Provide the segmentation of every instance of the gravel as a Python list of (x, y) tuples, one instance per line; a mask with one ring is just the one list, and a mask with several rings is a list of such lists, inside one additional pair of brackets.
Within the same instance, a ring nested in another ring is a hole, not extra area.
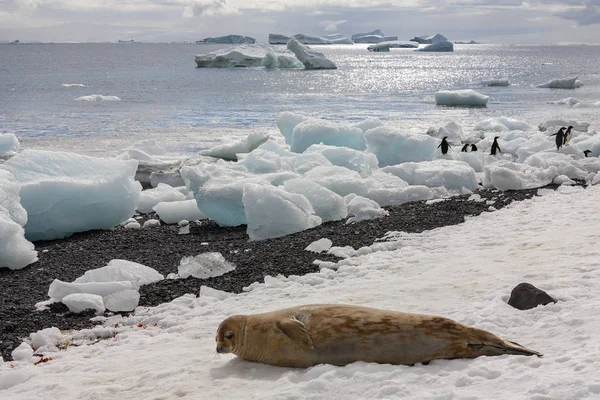
[(462, 223), (467, 216), (475, 216), (490, 210), (490, 205), (499, 209), (513, 202), (533, 197), (538, 189), (504, 192), (484, 190), (477, 191), (485, 202), (468, 201), (469, 195), (455, 197), (435, 203), (415, 202), (386, 208), (390, 213), (389, 217), (346, 225), (344, 221), (329, 222), (313, 229), (284, 237), (255, 242), (248, 242), (245, 227), (222, 228), (211, 222), (192, 223), (189, 235), (179, 235), (177, 225), (164, 225), (147, 229), (136, 230), (119, 227), (112, 230), (86, 232), (74, 235), (67, 239), (35, 243), (39, 256), (39, 261), (21, 270), (0, 269), (0, 352), (5, 360), (11, 360), (11, 352), (32, 332), (54, 326), (62, 330), (87, 328), (94, 325), (88, 320), (95, 315), (92, 311), (76, 314), (72, 313), (61, 303), (53, 304), (47, 311), (35, 311), (35, 303), (48, 299), (47, 291), (54, 278), (71, 282), (88, 270), (105, 266), (111, 259), (125, 259), (152, 267), (164, 275), (175, 273), (182, 257), (196, 255), (203, 252), (219, 252), (229, 261), (237, 265), (235, 270), (222, 276), (206, 279), (192, 278), (162, 281), (141, 287), (140, 306), (154, 306), (171, 300), (187, 293), (198, 294), (201, 284), (236, 294), (255, 281), (262, 282), (266, 275), (301, 275), (318, 271), (318, 267), (313, 264), (313, 260), (336, 261), (337, 257), (326, 254), (317, 254), (304, 250), (310, 243), (321, 238), (330, 238), (335, 246), (351, 246), (356, 249), (370, 245), (390, 231), (420, 232), (444, 226)]

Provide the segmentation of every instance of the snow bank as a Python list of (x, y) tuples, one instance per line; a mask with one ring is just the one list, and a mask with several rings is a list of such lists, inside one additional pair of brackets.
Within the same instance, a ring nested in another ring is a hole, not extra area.
[(501, 132), (517, 130), (527, 131), (533, 129), (530, 125), (522, 121), (516, 119), (505, 117), (498, 117), (496, 118), (488, 118), (477, 122), (474, 127), (474, 130), (479, 131), (488, 131)]
[(120, 100), (122, 99), (117, 96), (109, 96), (105, 95), (93, 94), (94, 95), (81, 96), (73, 100), (78, 101), (98, 102), (109, 101), (122, 101)]
[(130, 217), (136, 209), (140, 199), (141, 186), (133, 180), (137, 167), (137, 161), (125, 161), (95, 158), (72, 153), (35, 150), (24, 150), (0, 167), (12, 172), (20, 186), (21, 205), (27, 210), (28, 221), (25, 227), (26, 237), (30, 240), (49, 240), (67, 237), (74, 233), (97, 229), (109, 229)]
[(197, 203), (195, 199), (190, 199), (190, 200), (167, 202), (161, 202), (152, 208), (158, 215), (161, 220), (168, 224), (174, 224), (183, 220), (192, 221), (199, 220), (208, 218), (198, 209)]
[(243, 139), (230, 143), (219, 145), (207, 150), (202, 150), (200, 154), (224, 159), (236, 161), (237, 159), (236, 153), (249, 153), (258, 147), (269, 139), (269, 137), (266, 133), (258, 132), (253, 132)]
[(346, 124), (338, 124), (324, 120), (309, 119), (296, 125), (293, 131), (290, 149), (293, 152), (302, 153), (312, 145), (321, 143), (326, 145), (346, 147), (358, 150), (365, 150), (365, 140), (363, 132), (360, 128)]
[(243, 199), (244, 209), (247, 222), (247, 232), (250, 240), (260, 240), (282, 236), (312, 228), (321, 224), (322, 219), (316, 215), (313, 208), (307, 198), (301, 195), (287, 192), (281, 189), (266, 185), (248, 184), (244, 187)]
[(379, 166), (385, 166), (399, 164), (405, 162), (411, 162), (427, 161), (433, 159), (434, 154), (438, 145), (438, 141), (428, 135), (411, 131), (407, 131), (387, 126), (382, 126), (368, 131), (365, 135), (367, 150), (375, 154), (379, 162)]
[(446, 90), (438, 91), (435, 95), (435, 99), (436, 105), (451, 106), (460, 106), (481, 107), (486, 106), (490, 98), (489, 97), (471, 89), (467, 89), (465, 90)]
[(398, 165), (390, 166), (382, 168), (382, 172), (390, 173), (400, 178), (411, 185), (422, 185), (432, 188), (443, 187), (449, 190), (460, 190), (464, 188), (472, 191), (478, 188), (477, 178), (474, 169), (468, 164), (462, 161), (446, 160), (436, 160), (416, 163), (414, 162), (409, 162)]
[(287, 48), (294, 53), (306, 69), (337, 69), (337, 66), (332, 61), (328, 59), (321, 53), (311, 49), (309, 47), (302, 44), (293, 38), (287, 43)]
[(574, 89), (580, 87), (581, 85), (577, 77), (569, 77), (567, 78), (561, 78), (552, 80), (536, 86), (538, 88), (544, 88), (565, 89)]
[(19, 150), (20, 146), (19, 142), (17, 138), (14, 134), (10, 133), (2, 134), (0, 132), (0, 157), (5, 156), (11, 156), (17, 154)]

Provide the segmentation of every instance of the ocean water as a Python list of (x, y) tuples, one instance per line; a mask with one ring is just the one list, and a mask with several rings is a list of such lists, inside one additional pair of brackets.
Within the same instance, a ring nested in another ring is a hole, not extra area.
[[(200, 69), (195, 67), (194, 55), (226, 47), (221, 45), (174, 44), (136, 44), (46, 44), (0, 45), (0, 132), (13, 132), (20, 138), (22, 146), (70, 150), (93, 154), (109, 154), (142, 139), (156, 139), (170, 151), (191, 154), (216, 144), (260, 129), (280, 138), (275, 122), (278, 111), (289, 111), (339, 121), (356, 121), (369, 117), (376, 117), (400, 127), (419, 127), (424, 129), (436, 123), (454, 120), (468, 131), (478, 120), (495, 116), (514, 117), (535, 125), (549, 118), (567, 118), (591, 122), (594, 128), (600, 128), (600, 109), (579, 109), (547, 103), (569, 97), (600, 102), (600, 46), (456, 45), (454, 53), (421, 53), (408, 49), (393, 49), (388, 53), (371, 53), (366, 50), (367, 45), (341, 46), (315, 46), (338, 65), (338, 69), (329, 71), (269, 70), (260, 68)], [(436, 107), (433, 94), (439, 90), (472, 88), (493, 97), (486, 108)], [(584, 86), (575, 90), (541, 89), (534, 86), (549, 80), (578, 75)], [(506, 76), (512, 84), (508, 87), (483, 87), (475, 84), (481, 80)], [(95, 94), (120, 97), (121, 101), (75, 101), (79, 97)], [(64, 87), (63, 84), (82, 84), (86, 87)]]

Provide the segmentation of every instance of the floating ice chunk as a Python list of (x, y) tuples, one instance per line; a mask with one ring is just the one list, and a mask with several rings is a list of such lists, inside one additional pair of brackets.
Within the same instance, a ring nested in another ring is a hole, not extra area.
[(152, 187), (157, 187), (160, 183), (168, 185), (174, 187), (178, 187), (185, 186), (179, 170), (175, 170), (165, 171), (159, 170), (161, 171), (154, 171), (150, 173), (150, 183)]
[(11, 156), (17, 154), (19, 150), (20, 146), (19, 142), (15, 134), (9, 133), (4, 134), (0, 133), (0, 157), (5, 156)]
[(267, 52), (263, 46), (257, 45), (243, 45), (239, 46), (222, 49), (205, 54), (199, 54), (195, 56), (195, 62), (199, 68), (219, 68), (242, 67), (260, 67)]
[(113, 312), (127, 312), (135, 310), (139, 303), (140, 297), (140, 293), (136, 290), (130, 289), (116, 292), (109, 294), (103, 297), (103, 301), (105, 308)]
[(170, 202), (162, 202), (153, 207), (153, 209), (158, 215), (161, 220), (167, 224), (175, 224), (182, 220), (186, 220), (191, 221), (204, 219), (208, 218), (198, 209), (197, 203), (195, 199), (191, 199), (189, 200)]
[(249, 153), (258, 147), (269, 139), (268, 134), (261, 132), (254, 132), (249, 134), (246, 138), (230, 143), (219, 145), (207, 150), (200, 151), (200, 154), (234, 161), (238, 160), (237, 153)]
[(28, 221), (25, 227), (26, 237), (31, 240), (48, 240), (66, 237), (74, 233), (96, 229), (105, 229), (112, 228), (131, 216), (139, 203), (141, 187), (133, 178), (138, 162), (95, 158), (72, 153), (35, 150), (24, 150), (0, 166), (12, 172), (17, 182), (21, 184), (21, 203), (27, 211)]
[(236, 269), (236, 265), (226, 260), (221, 253), (215, 252), (208, 252), (206, 253), (202, 253), (196, 256), (183, 257), (178, 268), (178, 273), (180, 277), (185, 279), (190, 276), (200, 279), (206, 279), (223, 275)]
[(517, 190), (537, 188), (545, 186), (551, 183), (556, 176), (558, 176), (557, 168), (553, 166), (546, 169), (538, 168), (524, 164), (520, 164), (508, 161), (500, 161), (500, 162), (489, 164), (484, 167), (483, 186), (487, 188), (496, 188), (503, 191), (508, 190)]
[(50, 327), (38, 331), (34, 333), (30, 334), (31, 342), (32, 346), (37, 349), (44, 346), (55, 346), (59, 344), (62, 340), (63, 336), (60, 331), (57, 327)]
[(305, 69), (337, 69), (337, 66), (330, 60), (325, 57), (322, 53), (315, 51), (304, 45), (294, 38), (292, 38), (287, 43), (287, 48), (294, 53), (299, 60), (304, 64)]
[(448, 41), (439, 41), (439, 42), (428, 45), (423, 48), (417, 50), (417, 51), (424, 52), (453, 52), (454, 50), (454, 46), (452, 42)]
[(291, 146), (290, 151), (298, 153), (303, 153), (310, 145), (322, 143), (326, 145), (347, 147), (352, 149), (361, 150), (365, 150), (365, 138), (361, 129), (357, 127), (345, 124), (338, 124), (324, 120), (311, 119), (300, 123), (293, 130)]
[(434, 35), (429, 35), (417, 36), (410, 40), (421, 44), (431, 44), (441, 42), (445, 42), (449, 40), (446, 37), (441, 34), (438, 33)]
[(22, 342), (17, 348), (13, 350), (11, 354), (14, 360), (17, 361), (27, 361), (31, 359), (34, 353), (34, 351), (28, 343)]
[(284, 137), (286, 144), (292, 144), (292, 137), (294, 129), (298, 124), (311, 118), (302, 115), (286, 111), (278, 114), (277, 117), (277, 125), (280, 131)]
[(412, 185), (423, 185), (431, 188), (438, 187), (443, 187), (449, 190), (461, 190), (463, 187), (469, 190), (475, 190), (478, 188), (477, 179), (474, 169), (468, 164), (462, 161), (444, 160), (443, 159), (417, 163), (411, 162), (382, 168), (383, 172), (390, 173), (402, 179)]
[(546, 120), (539, 125), (539, 130), (542, 131), (553, 130), (557, 130), (561, 127), (573, 126), (573, 129), (580, 132), (587, 132), (590, 125), (590, 123), (584, 122), (579, 122), (571, 120)]
[(352, 216), (345, 222), (348, 224), (360, 221), (381, 218), (390, 214), (389, 212), (379, 206), (379, 204), (372, 200), (361, 196), (350, 196), (345, 199), (347, 200), (348, 214)]
[(570, 77), (566, 78), (561, 78), (552, 80), (536, 86), (538, 88), (544, 88), (565, 89), (574, 89), (581, 86), (581, 83), (578, 84), (578, 77)]
[(271, 186), (252, 184), (247, 184), (244, 189), (243, 200), (247, 223), (247, 230), (250, 240), (260, 240), (282, 236), (312, 228), (321, 224), (322, 220), (315, 212), (308, 199), (300, 194), (289, 193), (284, 190)]
[(334, 165), (340, 166), (359, 172), (364, 177), (370, 175), (374, 171), (378, 169), (378, 161), (375, 154), (356, 150), (345, 147), (330, 146), (321, 144), (313, 144), (303, 153), (320, 153)]
[(344, 167), (334, 166), (329, 167), (317, 167), (309, 171), (305, 174), (305, 178), (317, 183), (322, 186), (336, 193), (341, 196), (345, 196), (352, 193), (366, 196), (369, 188), (369, 182), (361, 177), (359, 173)]
[(331, 248), (333, 244), (331, 240), (326, 238), (323, 238), (313, 242), (306, 247), (305, 250), (317, 253), (321, 253), (322, 252), (327, 251)]
[(444, 90), (438, 91), (435, 95), (435, 99), (436, 105), (451, 106), (485, 107), (490, 99), (489, 97), (471, 89), (466, 89), (464, 90)]
[(583, 108), (600, 108), (600, 101), (593, 102), (583, 101), (573, 105), (573, 108), (578, 108), (576, 109)]
[(497, 78), (495, 79), (491, 79), (482, 81), (478, 84), (485, 86), (494, 87), (505, 87), (510, 85), (509, 80), (508, 78)]
[(568, 105), (568, 106), (572, 107), (581, 102), (582, 101), (578, 99), (573, 97), (569, 97), (560, 100), (554, 101), (549, 101), (548, 104)]
[(219, 300), (223, 300), (232, 296), (232, 294), (231, 293), (219, 290), (207, 286), (201, 285), (199, 293), (199, 297), (210, 297), (215, 298)]
[(439, 141), (425, 134), (407, 131), (387, 126), (382, 126), (368, 131), (365, 135), (367, 146), (367, 150), (375, 154), (381, 166), (393, 165), (411, 161), (417, 162), (422, 161), (432, 160)]
[(109, 96), (96, 94), (92, 94), (94, 95), (81, 96), (75, 99), (75, 101), (83, 101), (94, 102), (113, 101), (122, 101), (120, 100), (122, 99), (117, 96)]
[(130, 281), (104, 282), (74, 283), (64, 282), (57, 279), (54, 279), (49, 288), (48, 294), (50, 298), (60, 301), (67, 295), (75, 293), (82, 293), (95, 294), (101, 296), (120, 291), (134, 288), (134, 283)]
[(87, 87), (83, 84), (76, 83), (72, 84), (66, 83), (61, 84), (62, 87), (67, 87), (65, 88), (73, 87), (77, 87), (83, 88)]
[(545, 169), (552, 167), (556, 167), (558, 175), (564, 175), (572, 179), (576, 179), (585, 180), (589, 172), (589, 171), (580, 168), (580, 164), (578, 161), (574, 160), (572, 156), (554, 152), (541, 152), (539, 153), (533, 154), (526, 159), (524, 163), (533, 167)]
[(149, 213), (153, 211), (153, 207), (162, 202), (169, 202), (182, 201), (186, 200), (186, 196), (176, 189), (171, 186), (164, 184), (160, 184), (155, 188), (142, 191), (137, 211), (141, 213)]
[(86, 310), (94, 310), (98, 313), (103, 313), (106, 309), (103, 301), (103, 297), (98, 295), (93, 294), (81, 293), (74, 293), (66, 296), (60, 301), (67, 306), (70, 312), (79, 313)]
[(334, 192), (314, 182), (307, 179), (299, 179), (287, 180), (284, 184), (284, 189), (288, 192), (302, 195), (308, 199), (312, 206), (316, 215), (320, 217), (323, 222), (340, 220), (347, 217), (347, 208), (343, 198)]
[(533, 129), (530, 125), (522, 121), (516, 119), (505, 117), (499, 117), (497, 118), (490, 118), (479, 121), (474, 125), (474, 130), (481, 131), (486, 131), (503, 132), (517, 130), (527, 131)]
[(440, 124), (433, 126), (428, 129), (426, 133), (430, 136), (435, 138), (442, 139), (443, 137), (447, 137), (449, 142), (454, 143), (459, 143), (462, 141), (464, 134), (462, 129), (456, 122), (452, 121), (445, 124)]

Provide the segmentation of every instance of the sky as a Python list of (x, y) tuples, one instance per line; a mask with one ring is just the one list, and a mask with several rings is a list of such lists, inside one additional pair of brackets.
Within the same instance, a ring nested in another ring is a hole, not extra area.
[(265, 42), (269, 33), (291, 34), (300, 33), (319, 35), (338, 32), (347, 35), (380, 29), (387, 35), (397, 35), (403, 41), (418, 35), (440, 33), (452, 40), (476, 40), (488, 43), (531, 43), (535, 44), (600, 43), (600, 0), (534, 0), (528, 1), (506, 0), (248, 0), (0, 0), (0, 41), (82, 42), (127, 40), (131, 39), (148, 42), (195, 41), (206, 37), (233, 34), (248, 35)]

